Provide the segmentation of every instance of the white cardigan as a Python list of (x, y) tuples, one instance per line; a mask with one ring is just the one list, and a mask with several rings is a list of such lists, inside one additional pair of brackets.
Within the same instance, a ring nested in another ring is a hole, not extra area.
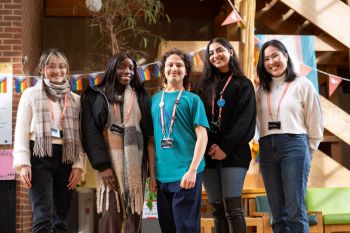
[[(34, 124), (35, 120), (34, 101), (34, 88), (27, 88), (23, 93), (20, 99), (17, 114), (17, 118), (16, 122), (14, 143), (13, 158), (13, 167), (18, 173), (21, 166), (26, 165), (31, 166), (30, 159), (31, 155), (29, 145), (29, 141), (31, 140), (35, 141)], [(60, 120), (61, 108), (59, 102), (54, 102), (50, 100), (53, 108), (54, 116), (54, 122), (56, 126), (61, 127), (59, 118)], [(72, 168), (81, 168), (85, 174), (86, 155), (81, 151), (77, 162), (73, 163)], [(63, 139), (52, 138), (52, 144), (63, 144)], [(80, 105), (80, 96), (73, 93), (75, 103)]]

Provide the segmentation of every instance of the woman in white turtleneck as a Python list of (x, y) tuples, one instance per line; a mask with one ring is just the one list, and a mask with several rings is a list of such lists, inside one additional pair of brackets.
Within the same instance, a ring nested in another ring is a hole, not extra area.
[(265, 43), (261, 48), (257, 68), (260, 84), (257, 94), (257, 121), (260, 138), (260, 166), (273, 218), (273, 232), (309, 233), (309, 229), (305, 204), (305, 195), (310, 167), (310, 161), (323, 136), (323, 129), (322, 114), (318, 95), (312, 84), (307, 78), (299, 76), (295, 73), (293, 64), (284, 45), (279, 40), (272, 40)]

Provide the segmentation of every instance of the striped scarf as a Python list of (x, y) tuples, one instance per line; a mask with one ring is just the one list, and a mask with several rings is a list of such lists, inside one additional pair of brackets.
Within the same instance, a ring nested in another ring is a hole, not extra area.
[(34, 98), (35, 126), (35, 142), (33, 155), (41, 157), (47, 156), (52, 157), (52, 143), (51, 130), (53, 126), (52, 123), (52, 118), (50, 110), (50, 105), (48, 104), (49, 98), (53, 100), (58, 100), (63, 110), (65, 95), (68, 94), (66, 111), (62, 121), (63, 137), (63, 150), (62, 163), (74, 163), (78, 158), (80, 149), (79, 124), (78, 118), (79, 114), (79, 103), (76, 102), (70, 90), (69, 82), (66, 79), (65, 83), (59, 85), (51, 83), (48, 79), (43, 79), (45, 81), (39, 80), (35, 86)]
[[(131, 210), (131, 213), (141, 214), (143, 207), (142, 168), (143, 144), (143, 138), (139, 123), (141, 119), (141, 112), (138, 103), (136, 94), (128, 85), (125, 90), (124, 96), (123, 113), (124, 121), (132, 103), (132, 109), (130, 113), (130, 116), (124, 125), (125, 129), (125, 132), (123, 136), (113, 134), (110, 130), (111, 124), (121, 124), (121, 118), (120, 111), (114, 112), (113, 105), (109, 103), (109, 110), (110, 120), (107, 128), (104, 132), (104, 136), (110, 155), (113, 169), (117, 177), (118, 184), (120, 188), (119, 192), (115, 193), (117, 204), (117, 208), (118, 212), (124, 212), (123, 207), (125, 206), (127, 210)], [(104, 186), (102, 179), (98, 172), (96, 181), (97, 189), (97, 211), (102, 213), (102, 208), (103, 198), (106, 197), (106, 210), (108, 210), (109, 188)], [(107, 195), (103, 195), (105, 191)]]

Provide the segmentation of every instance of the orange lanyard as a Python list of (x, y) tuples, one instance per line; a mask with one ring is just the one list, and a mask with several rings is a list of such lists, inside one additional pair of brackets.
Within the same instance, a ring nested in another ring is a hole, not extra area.
[[(276, 115), (278, 116), (280, 111), (280, 108), (282, 101), (286, 94), (290, 84), (290, 82), (287, 82), (287, 84), (280, 98), (277, 109)], [(270, 96), (270, 92), (268, 92), (267, 95), (267, 105), (269, 113), (269, 115), (271, 119), (272, 121), (273, 119), (273, 115), (271, 109)]]
[[(60, 122), (62, 122), (63, 121), (67, 105), (68, 94), (70, 93), (67, 93), (64, 98), (64, 106), (62, 112), (61, 111)], [(54, 122), (54, 116), (53, 107), (51, 102), (48, 96), (48, 102), (50, 110), (51, 118), (52, 118), (52, 122)]]
[[(126, 117), (123, 119), (125, 119), (124, 122), (122, 118), (121, 121), (123, 121), (122, 124), (123, 125), (129, 120), (131, 113), (131, 112), (133, 105), (134, 95), (135, 95), (133, 91), (132, 90), (131, 99), (131, 104), (128, 110)], [(115, 102), (113, 105), (115, 115), (117, 115), (118, 111), (118, 109), (119, 103), (118, 106)]]
[[(232, 75), (231, 75), (226, 82), (223, 88), (220, 93), (220, 99), (217, 101), (224, 101), (223, 99), (223, 95), (226, 89), (232, 78)], [(212, 121), (214, 121), (214, 111), (215, 103), (214, 105), (215, 99), (215, 94), (213, 94), (212, 97)], [(219, 110), (218, 121), (219, 123), (221, 119), (222, 110), (222, 107), (219, 106)]]
[[(171, 121), (168, 133), (168, 137), (169, 139), (171, 132), (172, 134), (172, 130), (175, 119), (176, 109), (179, 103), (180, 99), (181, 96), (184, 89), (183, 87), (179, 92), (179, 93), (175, 102), (174, 105), (172, 113)], [(161, 101), (159, 105), (161, 111), (161, 117), (162, 133), (165, 139), (165, 131), (164, 114), (164, 98), (165, 90), (163, 90), (161, 98)]]

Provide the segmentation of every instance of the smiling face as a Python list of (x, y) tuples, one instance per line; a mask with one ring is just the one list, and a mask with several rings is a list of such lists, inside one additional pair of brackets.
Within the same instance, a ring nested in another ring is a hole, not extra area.
[(287, 68), (288, 56), (287, 54), (283, 54), (279, 49), (271, 45), (269, 45), (264, 51), (264, 66), (267, 72), (273, 77), (280, 77), (285, 74)]
[(41, 72), (42, 72), (43, 77), (49, 79), (51, 83), (57, 84), (61, 84), (62, 83), (67, 79), (66, 74), (67, 76), (67, 64), (64, 58), (60, 57), (61, 56), (52, 55), (48, 60), (48, 61)]
[(180, 84), (182, 85), (184, 77), (186, 76), (186, 71), (185, 64), (181, 57), (180, 56), (176, 54), (172, 54), (167, 58), (165, 62), (164, 73), (168, 85), (177, 86)]
[(121, 85), (125, 86), (129, 84), (131, 80), (134, 75), (134, 66), (133, 62), (130, 58), (126, 58), (120, 62), (117, 67), (117, 76), (118, 80)]
[(233, 54), (233, 51), (228, 49), (219, 43), (217, 42), (215, 42), (209, 45), (209, 58), (210, 64), (216, 68), (221, 72), (224, 73), (229, 71), (229, 62), (230, 58)]

